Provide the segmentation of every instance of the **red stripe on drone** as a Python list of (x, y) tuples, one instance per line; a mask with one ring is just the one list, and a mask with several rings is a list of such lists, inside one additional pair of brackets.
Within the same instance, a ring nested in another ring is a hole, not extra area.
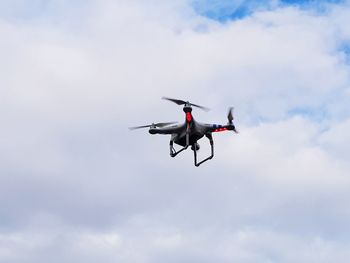
[(228, 130), (227, 128), (218, 128), (213, 131), (214, 132), (220, 132)]
[(186, 115), (186, 119), (188, 123), (192, 121), (192, 117), (190, 112), (187, 112)]

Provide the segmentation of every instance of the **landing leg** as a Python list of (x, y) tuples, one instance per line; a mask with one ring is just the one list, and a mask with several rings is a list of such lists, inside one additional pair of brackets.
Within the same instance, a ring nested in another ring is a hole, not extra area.
[(201, 161), (198, 164), (197, 161), (197, 151), (195, 145), (194, 145), (193, 149), (194, 147), (194, 163), (197, 168), (200, 164), (201, 164), (213, 158), (214, 154), (214, 145), (212, 135), (213, 134), (209, 133), (207, 134), (206, 135), (206, 136), (208, 139), (210, 143), (211, 147), (211, 155), (205, 159)]
[(181, 152), (187, 149), (189, 145), (189, 134), (187, 131), (186, 136), (186, 146), (185, 146), (181, 149), (178, 151), (176, 151), (173, 145), (174, 141), (172, 140), (170, 140), (170, 156), (173, 157), (174, 157)]
[(176, 155), (176, 151), (174, 147), (173, 146), (173, 142), (174, 141), (170, 140), (170, 145), (169, 143), (170, 149), (170, 155), (171, 157), (175, 157)]

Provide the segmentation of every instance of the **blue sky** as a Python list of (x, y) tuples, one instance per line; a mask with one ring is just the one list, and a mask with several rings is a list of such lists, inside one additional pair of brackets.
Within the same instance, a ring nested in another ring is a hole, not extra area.
[[(192, 6), (197, 13), (213, 20), (225, 23), (228, 23), (232, 21), (243, 19), (250, 16), (255, 12), (272, 11), (278, 8), (286, 8), (291, 7), (306, 11), (316, 15), (324, 15), (331, 10), (332, 7), (341, 6), (345, 2), (341, 0), (324, 0), (320, 1), (308, 0), (303, 1), (299, 0), (263, 1), (248, 0), (238, 1), (204, 1), (199, 0), (192, 2)], [(289, 111), (289, 114), (293, 115), (297, 114), (312, 119), (321, 121), (328, 117), (327, 111), (323, 103), (314, 107), (306, 105), (297, 107)], [(349, 39), (339, 40), (339, 41), (334, 48), (340, 52), (339, 55), (345, 58), (344, 62), (349, 63)], [(331, 95), (330, 100), (335, 100)]]
[(322, 0), (318, 1), (310, 0), (283, 0), (277, 1), (265, 0), (261, 1), (253, 0), (240, 0), (236, 1), (228, 0), (217, 0), (213, 1), (201, 0), (196, 0), (192, 3), (195, 10), (200, 14), (212, 19), (217, 20), (221, 22), (226, 22), (224, 21), (239, 19), (249, 15), (255, 11), (260, 10), (270, 10), (268, 9), (284, 6), (295, 6), (299, 8), (308, 9), (313, 9), (317, 11), (321, 12), (326, 4), (338, 4), (344, 2), (341, 0)]

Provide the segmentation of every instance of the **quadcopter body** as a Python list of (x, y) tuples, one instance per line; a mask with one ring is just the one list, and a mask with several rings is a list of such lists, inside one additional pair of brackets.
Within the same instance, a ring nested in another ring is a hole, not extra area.
[[(179, 105), (184, 105), (183, 110), (185, 114), (185, 122), (180, 124), (175, 124), (175, 122), (157, 123), (142, 126), (132, 127), (129, 129), (149, 128), (149, 134), (164, 134), (171, 135), (169, 146), (170, 146), (170, 156), (174, 157), (181, 152), (185, 150), (190, 146), (194, 153), (194, 163), (197, 167), (203, 163), (213, 158), (214, 154), (214, 146), (212, 134), (213, 132), (232, 131), (238, 133), (233, 123), (233, 113), (232, 115), (233, 108), (229, 108), (228, 115), (227, 114), (228, 122), (226, 125), (200, 123), (193, 118), (192, 111), (192, 107), (196, 107), (208, 111), (209, 109), (205, 107), (185, 101), (166, 97), (163, 97), (163, 99), (171, 101)], [(197, 152), (200, 148), (198, 141), (205, 136), (208, 138), (211, 148), (211, 152), (210, 156), (201, 161), (197, 161)], [(174, 147), (174, 143), (183, 147), (177, 151)]]

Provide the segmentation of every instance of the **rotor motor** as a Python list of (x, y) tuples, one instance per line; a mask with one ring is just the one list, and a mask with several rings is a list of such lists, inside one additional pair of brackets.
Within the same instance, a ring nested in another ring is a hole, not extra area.
[(183, 111), (186, 113), (191, 113), (192, 111), (192, 107), (188, 104), (187, 104), (183, 107)]

